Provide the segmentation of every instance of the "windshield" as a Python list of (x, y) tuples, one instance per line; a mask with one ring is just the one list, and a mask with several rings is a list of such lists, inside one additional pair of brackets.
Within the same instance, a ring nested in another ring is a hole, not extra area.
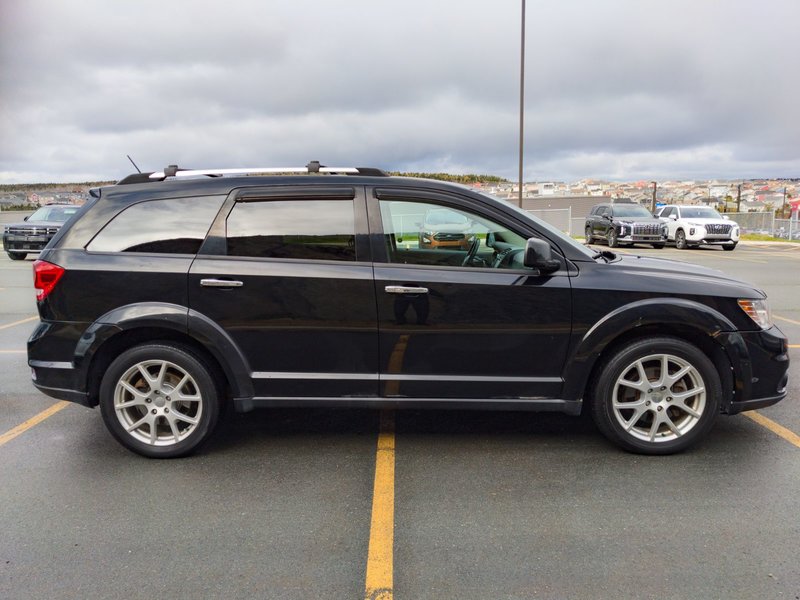
[(651, 213), (644, 207), (637, 205), (624, 206), (616, 205), (613, 208), (614, 217), (633, 217), (652, 218)]
[(29, 217), (28, 221), (40, 221), (65, 222), (72, 216), (77, 213), (80, 207), (78, 206), (45, 206), (40, 208)]
[(681, 218), (696, 218), (719, 219), (723, 217), (714, 209), (706, 207), (681, 207)]
[(547, 232), (561, 243), (569, 245), (588, 258), (593, 258), (599, 254), (595, 251), (590, 249), (570, 237), (560, 230), (539, 218), (520, 208), (516, 204), (483, 191), (478, 192), (478, 193), (501, 203), (519, 213), (528, 219), (533, 220), (539, 227)]

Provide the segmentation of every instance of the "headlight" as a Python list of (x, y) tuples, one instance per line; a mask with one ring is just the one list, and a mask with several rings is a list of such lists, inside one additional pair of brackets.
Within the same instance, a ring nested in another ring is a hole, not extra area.
[(763, 329), (769, 329), (772, 325), (772, 319), (770, 310), (766, 299), (739, 299), (738, 304), (747, 315), (758, 325)]
[(688, 225), (696, 227), (702, 227), (703, 225), (702, 223), (690, 222), (688, 222)]

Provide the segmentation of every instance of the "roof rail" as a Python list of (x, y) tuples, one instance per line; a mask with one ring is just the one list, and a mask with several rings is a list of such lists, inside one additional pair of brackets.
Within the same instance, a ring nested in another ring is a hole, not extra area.
[(120, 181), (119, 184), (138, 183), (145, 181), (161, 181), (167, 178), (174, 177), (178, 178), (182, 177), (205, 176), (216, 177), (230, 175), (275, 174), (304, 173), (336, 174), (378, 176), (389, 176), (386, 172), (376, 168), (366, 167), (329, 167), (322, 165), (317, 161), (310, 161), (306, 167), (275, 167), (253, 168), (229, 168), (190, 170), (180, 168), (176, 165), (171, 165), (159, 172), (136, 174), (129, 176)]

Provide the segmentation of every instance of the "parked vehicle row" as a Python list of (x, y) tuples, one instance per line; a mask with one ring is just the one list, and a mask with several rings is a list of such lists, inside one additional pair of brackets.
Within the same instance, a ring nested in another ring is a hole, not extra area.
[(740, 226), (710, 207), (672, 205), (666, 205), (659, 208), (654, 215), (641, 205), (630, 203), (603, 203), (594, 206), (587, 217), (585, 224), (585, 237), (588, 244), (603, 240), (609, 247), (630, 246), (636, 243), (647, 243), (658, 249), (663, 248), (667, 243), (674, 244), (676, 248), (681, 250), (702, 245), (721, 245), (724, 250), (733, 251), (739, 242)]

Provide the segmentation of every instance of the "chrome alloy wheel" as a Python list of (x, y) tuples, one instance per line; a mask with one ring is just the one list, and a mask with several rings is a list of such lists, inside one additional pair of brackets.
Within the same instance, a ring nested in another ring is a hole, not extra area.
[(652, 354), (637, 360), (624, 369), (614, 385), (612, 399), (613, 414), (617, 421), (628, 434), (642, 441), (659, 443), (676, 440), (694, 428), (703, 416), (706, 405), (706, 388), (701, 374), (689, 361), (671, 354)]
[(197, 427), (203, 412), (203, 400), (198, 385), (188, 372), (174, 363), (164, 360), (148, 360), (137, 363), (128, 369), (118, 380), (114, 390), (114, 409), (118, 420), (126, 432), (136, 440), (154, 446), (171, 446), (185, 439), (192, 434)]

